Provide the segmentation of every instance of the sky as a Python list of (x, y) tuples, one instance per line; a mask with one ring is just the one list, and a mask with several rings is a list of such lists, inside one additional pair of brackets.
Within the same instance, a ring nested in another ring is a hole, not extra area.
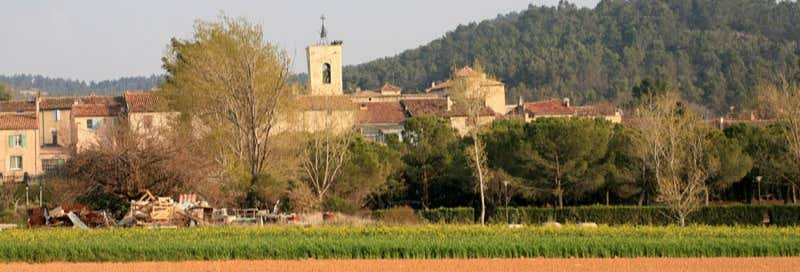
[[(19, 1), (3, 0), (0, 13), (0, 74), (8, 75), (24, 73), (91, 81), (163, 73), (160, 60), (166, 50), (170, 38), (190, 39), (195, 20), (217, 20), (221, 14), (234, 17), (243, 17), (262, 26), (267, 40), (285, 50), (293, 60), (293, 72), (306, 71), (305, 46), (318, 41), (321, 15), (325, 14), (329, 40), (344, 40), (343, 56), (345, 65), (363, 63), (374, 59), (396, 55), (404, 50), (418, 47), (442, 36), (459, 25), (494, 18), (498, 15), (526, 9), (528, 5), (556, 5), (558, 0), (413, 0), (392, 1), (372, 0), (295, 0), (291, 1), (199, 0), (139, 0), (135, 1), (107, 0), (58, 1), (31, 0)], [(572, 0), (577, 6), (593, 8), (599, 0)]]

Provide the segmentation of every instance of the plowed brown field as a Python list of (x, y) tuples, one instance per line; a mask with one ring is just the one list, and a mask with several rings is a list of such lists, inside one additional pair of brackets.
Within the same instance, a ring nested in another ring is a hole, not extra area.
[(307, 272), (350, 271), (354, 272), (371, 271), (424, 271), (443, 272), (456, 271), (460, 272), (507, 271), (578, 271), (582, 272), (603, 271), (669, 272), (686, 271), (717, 271), (721, 272), (762, 271), (776, 272), (789, 271), (800, 271), (800, 257), (788, 257), (786, 258), (626, 258), (604, 259), (591, 258), (579, 259), (448, 259), (426, 260), (415, 259), (407, 260), (280, 260), (155, 262), (105, 263), (65, 263), (61, 262), (34, 264), (22, 263), (12, 263), (0, 264), (0, 271), (14, 271), (18, 272), (37, 271), (49, 271), (116, 272), (129, 271), (133, 272), (200, 271), (257, 271), (262, 272), (280, 271)]

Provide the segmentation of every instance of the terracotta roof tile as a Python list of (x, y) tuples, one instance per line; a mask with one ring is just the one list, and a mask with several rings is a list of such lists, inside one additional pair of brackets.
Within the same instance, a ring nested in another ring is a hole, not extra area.
[[(466, 111), (460, 104), (454, 103), (448, 111), (448, 103), (447, 98), (437, 98), (435, 99), (425, 99), (403, 100), (402, 103), (409, 115), (413, 116), (426, 115), (432, 115), (442, 117), (457, 117), (466, 116)], [(485, 106), (480, 109), (479, 116), (496, 116), (497, 114), (488, 107)]]
[(111, 116), (118, 116), (121, 112), (121, 105), (115, 104), (111, 105), (107, 104), (81, 104), (72, 106), (72, 112), (73, 116), (78, 117), (88, 117)]
[(400, 92), (402, 89), (400, 87), (393, 85), (389, 83), (385, 83), (381, 88), (378, 89), (381, 91), (391, 91)]
[(0, 116), (0, 130), (12, 130), (33, 129), (37, 129), (37, 119), (35, 113), (2, 113)]
[(0, 112), (34, 112), (36, 109), (35, 102), (27, 100), (12, 100), (10, 101), (0, 101)]
[(40, 101), (40, 105), (41, 109), (45, 110), (60, 109), (67, 109), (71, 108), (73, 104), (75, 104), (77, 98), (73, 97), (42, 97)]
[(407, 112), (412, 116), (429, 115), (440, 116), (444, 116), (447, 109), (447, 100), (444, 98), (437, 98), (435, 99), (423, 99), (405, 100), (401, 101), (402, 104)]
[(356, 115), (358, 122), (363, 124), (374, 123), (398, 123), (403, 122), (406, 118), (405, 112), (400, 102), (369, 102), (367, 103), (361, 103)]
[(157, 112), (166, 110), (166, 101), (155, 93), (154, 91), (125, 91), (123, 94), (127, 109), (128, 112)]
[(541, 101), (526, 103), (523, 104), (524, 109), (529, 113), (536, 115), (574, 115), (577, 113), (575, 108), (565, 106), (561, 100), (555, 99)]
[(578, 116), (589, 116), (587, 117), (596, 116), (606, 116), (615, 115), (617, 112), (617, 108), (613, 105), (609, 103), (600, 103), (592, 105), (580, 106), (573, 107), (576, 111)]

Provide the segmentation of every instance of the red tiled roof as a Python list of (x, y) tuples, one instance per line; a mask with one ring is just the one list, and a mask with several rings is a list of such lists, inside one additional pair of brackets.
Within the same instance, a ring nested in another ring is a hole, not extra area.
[(83, 96), (79, 98), (79, 102), (82, 104), (100, 104), (113, 105), (117, 105), (121, 104), (122, 97), (106, 96), (89, 95), (87, 96)]
[(617, 114), (617, 108), (613, 105), (609, 103), (605, 102), (604, 103), (600, 103), (592, 105), (580, 106), (573, 107), (576, 111), (578, 116), (586, 116), (590, 117), (595, 116), (609, 116)]
[(557, 99), (552, 99), (550, 100), (540, 101), (528, 103), (523, 103), (524, 110), (528, 112), (535, 115), (572, 115), (576, 114), (576, 110), (572, 107), (568, 107), (564, 105), (562, 101)]
[(444, 116), (447, 109), (447, 100), (444, 98), (437, 98), (435, 99), (423, 99), (405, 100), (401, 101), (401, 102), (405, 109), (411, 116), (430, 115), (440, 116)]
[(0, 112), (29, 112), (27, 111), (34, 112), (36, 109), (35, 102), (26, 100), (12, 100), (10, 101), (0, 101)]
[(73, 104), (75, 104), (77, 98), (73, 97), (43, 97), (40, 101), (40, 105), (41, 109), (45, 110), (60, 109), (67, 109), (71, 108)]
[(361, 103), (356, 115), (358, 122), (363, 124), (366, 123), (399, 123), (405, 120), (406, 116), (402, 106), (399, 102), (369, 102), (367, 103)]
[(166, 101), (155, 93), (154, 91), (125, 91), (123, 94), (127, 109), (128, 112), (156, 112), (165, 110), (166, 106)]
[(73, 105), (72, 110), (73, 116), (78, 117), (88, 117), (111, 116), (118, 116), (121, 112), (121, 105), (95, 104), (80, 104), (78, 105)]
[(397, 86), (393, 85), (389, 83), (385, 83), (381, 88), (378, 89), (381, 91), (401, 91), (401, 88)]
[[(447, 98), (438, 98), (434, 99), (425, 99), (403, 100), (402, 103), (409, 115), (413, 116), (426, 115), (432, 115), (442, 117), (457, 117), (466, 116), (466, 109), (460, 105), (456, 103), (453, 104), (448, 112), (448, 103)], [(479, 116), (494, 116), (498, 115), (494, 111), (484, 105), (480, 110)]]
[(37, 129), (37, 119), (35, 113), (4, 113), (0, 115), (0, 130), (12, 130), (33, 129)]

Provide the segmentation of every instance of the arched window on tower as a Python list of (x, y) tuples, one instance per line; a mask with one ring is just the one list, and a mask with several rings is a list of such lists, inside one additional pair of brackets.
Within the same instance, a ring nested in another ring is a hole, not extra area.
[(322, 66), (322, 79), (324, 84), (330, 84), (331, 82), (331, 67), (329, 63), (324, 63)]

